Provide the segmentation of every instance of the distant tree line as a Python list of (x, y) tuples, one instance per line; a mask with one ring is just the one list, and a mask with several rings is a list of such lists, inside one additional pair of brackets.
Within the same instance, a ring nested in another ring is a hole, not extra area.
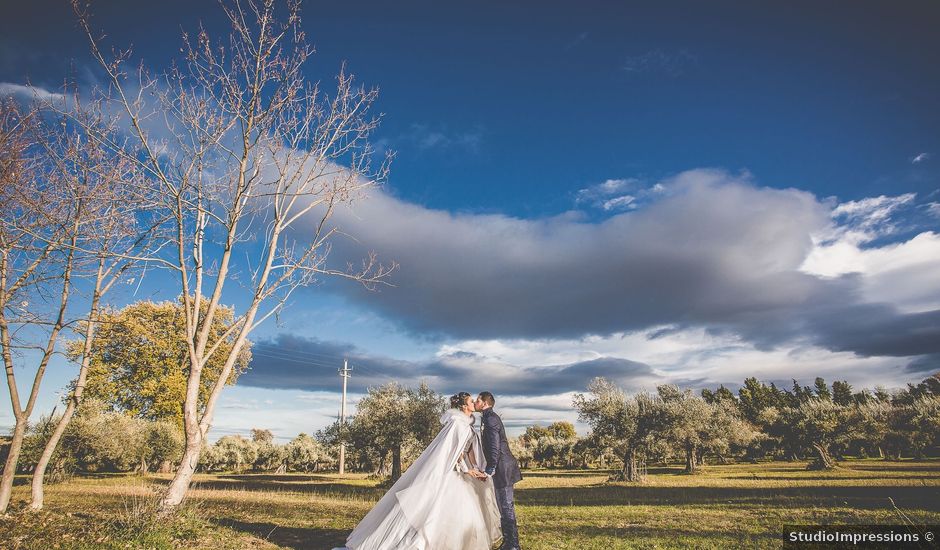
[(715, 390), (704, 389), (699, 396), (668, 385), (659, 386), (656, 393), (642, 392), (630, 395), (603, 378), (594, 379), (587, 394), (578, 394), (573, 401), (580, 418), (593, 428), (589, 437), (598, 463), (609, 454), (615, 455), (622, 468), (617, 478), (632, 481), (641, 479), (640, 464), (681, 459), (687, 472), (694, 474), (709, 456), (722, 463), (738, 460), (809, 460), (808, 469), (827, 469), (835, 467), (837, 460), (847, 456), (898, 459), (905, 457), (922, 458), (938, 454), (940, 442), (940, 374), (892, 393), (882, 389), (854, 391), (846, 381), (836, 381), (830, 386), (817, 377), (813, 386), (802, 386), (794, 379), (792, 389), (782, 389), (752, 377), (747, 379), (736, 395), (722, 385)]
[[(102, 401), (86, 399), (67, 428), (50, 462), (47, 482), (60, 482), (77, 473), (130, 472), (145, 474), (152, 472), (171, 473), (183, 452), (184, 438), (180, 424), (165, 420), (151, 420), (108, 409)], [(204, 472), (309, 472), (336, 469), (336, 454), (312, 436), (302, 433), (286, 444), (276, 444), (271, 430), (253, 429), (249, 438), (230, 434), (207, 446), (199, 461), (198, 470)], [(57, 415), (44, 416), (28, 430), (19, 464), (19, 473), (32, 473), (57, 421)]]
[[(57, 446), (49, 462), (47, 482), (61, 481), (78, 472), (136, 472), (145, 474), (151, 471), (171, 471), (171, 463), (179, 458), (182, 453), (184, 441), (182, 432), (178, 424), (165, 420), (147, 420), (109, 409), (105, 403), (96, 399), (85, 399), (61, 436), (61, 444)], [(59, 420), (59, 415), (54, 412), (29, 425), (18, 466), (19, 473), (32, 473), (36, 466), (51, 434)], [(6, 453), (8, 448), (5, 444), (2, 453)]]
[[(577, 394), (573, 404), (582, 420), (591, 427), (591, 433), (579, 438), (571, 422), (558, 421), (546, 426), (529, 426), (521, 436), (510, 438), (511, 449), (524, 468), (618, 468), (617, 479), (639, 481), (644, 464), (682, 462), (687, 473), (696, 473), (709, 459), (717, 463), (766, 460), (809, 460), (808, 468), (831, 468), (843, 457), (921, 458), (938, 454), (940, 439), (940, 375), (891, 393), (883, 389), (855, 391), (847, 381), (836, 381), (830, 386), (820, 377), (810, 387), (796, 383), (788, 390), (749, 377), (736, 394), (723, 386), (695, 393), (669, 385), (659, 386), (655, 392), (629, 394), (603, 378), (594, 379), (587, 394)], [(348, 469), (397, 478), (403, 467), (415, 459), (440, 428), (436, 417), (444, 407), (443, 398), (424, 386), (414, 391), (394, 383), (371, 389), (359, 404), (357, 413), (343, 426), (338, 422), (316, 435), (323, 446), (336, 448), (342, 439), (347, 444)]]
[(336, 454), (309, 435), (302, 433), (286, 444), (275, 444), (272, 432), (265, 429), (253, 429), (251, 439), (236, 435), (224, 436), (207, 448), (200, 458), (199, 470), (206, 472), (269, 472), (276, 473), (299, 472), (312, 472), (335, 469), (337, 461)]
[[(707, 460), (723, 464), (739, 461), (782, 460), (809, 460), (808, 468), (832, 468), (844, 457), (917, 458), (940, 455), (940, 375), (936, 375), (892, 393), (882, 389), (855, 391), (845, 380), (828, 384), (819, 377), (811, 387), (795, 382), (789, 390), (748, 377), (736, 394), (723, 386), (695, 393), (669, 385), (660, 385), (655, 392), (628, 393), (604, 378), (593, 379), (586, 394), (576, 394), (572, 404), (591, 432), (579, 438), (572, 423), (560, 421), (544, 426), (529, 426), (521, 436), (508, 438), (513, 453), (524, 468), (616, 468), (615, 480), (641, 481), (645, 464), (683, 463), (686, 473), (697, 473)], [(396, 480), (438, 432), (446, 400), (424, 384), (412, 389), (394, 382), (369, 389), (345, 423), (336, 422), (313, 435), (301, 434), (286, 444), (276, 444), (271, 430), (253, 429), (250, 438), (230, 434), (205, 447), (197, 468), (204, 472), (308, 472), (336, 470), (340, 443), (345, 441), (347, 471), (369, 472), (378, 477)], [(178, 416), (169, 412), (156, 418), (137, 410), (136, 415), (110, 401), (86, 399), (69, 425), (50, 463), (51, 480), (61, 479), (75, 472), (169, 472), (182, 453), (184, 440)], [(19, 471), (31, 472), (57, 419), (45, 416), (28, 429)]]

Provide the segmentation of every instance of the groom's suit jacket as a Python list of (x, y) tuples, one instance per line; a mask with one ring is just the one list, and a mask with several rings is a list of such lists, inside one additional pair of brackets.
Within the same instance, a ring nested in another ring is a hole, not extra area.
[(485, 459), (487, 463), (485, 473), (492, 476), (495, 488), (505, 487), (514, 484), (522, 479), (522, 475), (517, 460), (511, 453), (503, 424), (500, 417), (490, 408), (482, 412), (482, 445)]

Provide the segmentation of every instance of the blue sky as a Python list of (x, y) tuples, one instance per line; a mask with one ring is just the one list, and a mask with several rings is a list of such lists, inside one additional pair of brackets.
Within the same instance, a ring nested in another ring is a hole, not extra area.
[[(516, 429), (528, 423), (574, 418), (569, 397), (600, 373), (638, 390), (671, 381), (691, 388), (740, 383), (747, 375), (777, 381), (843, 378), (860, 387), (901, 385), (940, 370), (940, 236), (940, 114), (939, 7), (928, 2), (852, 2), (851, 4), (722, 2), (468, 3), (412, 2), (304, 3), (304, 25), (318, 52), (309, 65), (309, 77), (329, 81), (343, 59), (362, 82), (380, 87), (378, 109), (386, 114), (375, 142), (397, 152), (388, 184), (355, 214), (340, 218), (369, 247), (401, 264), (394, 287), (375, 295), (333, 283), (298, 293), (282, 322), (259, 329), (256, 365), (239, 386), (227, 390), (216, 419), (217, 435), (268, 426), (283, 438), (324, 426), (337, 411), (338, 361), (346, 355), (360, 368), (353, 377), (354, 393), (373, 382), (429, 380), (441, 392), (492, 390)], [(87, 84), (99, 78), (65, 2), (8, 3), (0, 29), (0, 91), (16, 94), (25, 83), (51, 90), (69, 73)], [(132, 44), (137, 58), (158, 71), (178, 49), (180, 27), (225, 31), (216, 5), (174, 2), (96, 2), (97, 21), (116, 45)], [(49, 374), (43, 404), (47, 411), (71, 369), (64, 364)], [(136, 297), (126, 292), (118, 300), (165, 295), (160, 278), (152, 278)]]

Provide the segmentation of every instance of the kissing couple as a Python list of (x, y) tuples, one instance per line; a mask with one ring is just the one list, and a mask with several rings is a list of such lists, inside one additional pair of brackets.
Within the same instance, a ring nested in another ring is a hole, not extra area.
[[(475, 400), (465, 391), (450, 397), (450, 408), (440, 418), (442, 427), (437, 436), (348, 536), (345, 547), (352, 550), (491, 550), (502, 539), (500, 550), (519, 550), (519, 543), (513, 496), (513, 484), (523, 479), (517, 461), (510, 451), (503, 422), (493, 409), (495, 398), (491, 392), (481, 392)], [(474, 430), (474, 412), (482, 412), (481, 435)]]

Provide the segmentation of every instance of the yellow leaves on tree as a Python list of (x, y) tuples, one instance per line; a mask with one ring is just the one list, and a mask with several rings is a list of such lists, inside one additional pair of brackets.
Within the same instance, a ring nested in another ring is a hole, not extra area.
[[(113, 408), (141, 418), (172, 420), (182, 426), (183, 405), (189, 371), (189, 364), (184, 313), (181, 303), (169, 301), (164, 302), (140, 301), (118, 310), (104, 311), (92, 348), (92, 355), (84, 396), (103, 400)], [(208, 350), (221, 338), (226, 338), (209, 359), (203, 370), (200, 388), (200, 409), (204, 405), (213, 385), (217, 380), (234, 338), (224, 336), (234, 320), (234, 309), (220, 305), (212, 322)], [(227, 382), (230, 386), (248, 366), (251, 358), (250, 341), (242, 349)], [(68, 349), (69, 357), (77, 360), (81, 351), (80, 342), (71, 342)]]

